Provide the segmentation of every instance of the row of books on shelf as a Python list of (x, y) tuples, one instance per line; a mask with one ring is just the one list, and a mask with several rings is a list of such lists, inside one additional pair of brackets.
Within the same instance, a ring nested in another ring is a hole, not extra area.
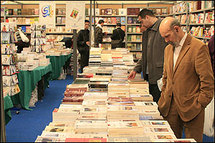
[(196, 27), (193, 26), (190, 31), (190, 33), (194, 36), (200, 37), (203, 38), (210, 38), (214, 33), (214, 26), (209, 27), (205, 28), (201, 27), (200, 26)]
[[(115, 9), (109, 8), (103, 9), (95, 8), (95, 15), (98, 15), (96, 16), (101, 15), (106, 15), (113, 16), (117, 15), (124, 16), (127, 14), (127, 9), (119, 8), (120, 9)], [(90, 15), (90, 9), (85, 9), (85, 15)], [(94, 15), (94, 9), (92, 9), (92, 15)]]
[(128, 26), (128, 31), (126, 32), (133, 33), (140, 33), (140, 26)]
[[(3, 14), (8, 15), (39, 15), (39, 9), (37, 8), (19, 9), (9, 9), (2, 7), (1, 10), (1, 15), (5, 15)], [(56, 8), (56, 15), (65, 15), (66, 13), (66, 8)]]
[(127, 20), (127, 24), (138, 24), (139, 23), (137, 17), (128, 17)]
[(206, 12), (204, 16), (204, 13), (192, 14), (189, 15), (190, 21), (190, 23), (214, 23), (214, 11), (212, 12)]
[(140, 43), (137, 44), (129, 43), (127, 45), (128, 50), (132, 50), (136, 51), (134, 50), (141, 51), (142, 49), (142, 44)]
[(141, 36), (142, 37), (141, 35), (128, 35), (127, 37), (127, 41), (130, 42), (130, 41), (135, 42), (141, 42), (142, 40)]
[(205, 9), (214, 7), (214, 1), (212, 0), (208, 1), (193, 1), (189, 2), (189, 12), (192, 12), (193, 11)]
[(37, 8), (21, 9), (6, 9), (2, 8), (5, 9), (1, 11), (2, 13), (2, 15), (4, 15), (4, 11), (5, 11), (5, 15), (39, 15), (39, 9)]
[(182, 24), (186, 24), (188, 21), (190, 25), (191, 24), (203, 24), (203, 23), (205, 24), (210, 23), (208, 24), (213, 23), (214, 23), (214, 11), (212, 12), (207, 12), (204, 14), (205, 13), (200, 13), (185, 15), (176, 15), (175, 18), (177, 18), (180, 22)]
[(66, 17), (56, 17), (56, 24), (65, 24), (66, 20)]
[[(110, 17), (112, 18), (108, 17), (110, 18), (102, 17), (96, 17), (95, 20), (96, 25), (100, 19), (104, 20), (104, 24), (112, 24), (116, 25), (117, 23), (121, 23), (123, 25), (127, 24), (126, 23), (126, 17)], [(92, 16), (92, 24), (94, 24), (94, 19)], [(89, 20), (89, 17), (85, 18)]]
[(7, 17), (6, 22), (12, 23), (10, 22), (16, 22), (16, 24), (31, 24), (38, 23), (39, 22), (39, 18), (8, 18)]
[(214, 1), (210, 1), (212, 0), (208, 1), (198, 1), (182, 2), (177, 4), (172, 7), (170, 7), (170, 14), (179, 13), (184, 13), (188, 11), (189, 9), (189, 13), (190, 12), (198, 10), (203, 10), (205, 9), (214, 7)]

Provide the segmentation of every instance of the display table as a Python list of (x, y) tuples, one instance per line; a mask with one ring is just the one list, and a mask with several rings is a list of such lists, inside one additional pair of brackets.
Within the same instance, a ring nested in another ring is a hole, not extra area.
[(18, 74), (18, 79), (19, 83), (20, 93), (14, 96), (12, 96), (12, 100), (14, 104), (21, 104), (22, 108), (29, 110), (30, 110), (29, 106), (29, 102), (31, 98), (32, 92), (35, 88), (37, 83), (41, 80), (44, 75), (45, 75), (45, 78), (43, 79), (47, 80), (44, 82), (48, 83), (49, 78), (51, 74), (49, 73), (52, 72), (52, 67), (50, 63), (48, 66), (42, 66), (38, 67), (31, 71), (28, 71), (20, 70)]
[(52, 66), (52, 70), (53, 70), (51, 74), (51, 79), (53, 80), (57, 79), (60, 75), (61, 73), (61, 69), (65, 64), (68, 59), (70, 59), (70, 58), (72, 54), (69, 54), (69, 55), (53, 56), (47, 56), (45, 57), (50, 58), (51, 66)]
[(10, 108), (14, 107), (13, 106), (13, 103), (10, 96), (5, 96), (4, 99), (4, 105), (5, 119), (5, 124), (7, 124), (11, 119), (11, 113)]

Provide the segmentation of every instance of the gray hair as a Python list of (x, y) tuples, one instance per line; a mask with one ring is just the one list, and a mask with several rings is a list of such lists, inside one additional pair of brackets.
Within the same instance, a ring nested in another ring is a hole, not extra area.
[(181, 27), (181, 25), (179, 21), (177, 20), (179, 19), (175, 19), (171, 22), (170, 27), (170, 29), (173, 30), (174, 26), (178, 26)]

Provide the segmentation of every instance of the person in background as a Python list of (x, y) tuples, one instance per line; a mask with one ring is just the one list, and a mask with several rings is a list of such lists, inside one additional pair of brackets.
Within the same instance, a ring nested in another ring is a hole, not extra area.
[(116, 25), (116, 29), (112, 31), (114, 32), (113, 33), (111, 37), (112, 41), (111, 46), (112, 49), (114, 49), (118, 47), (118, 48), (122, 48), (126, 46), (123, 44), (123, 43), (125, 35), (125, 30), (124, 32), (121, 28), (121, 23), (117, 23)]
[(63, 39), (59, 42), (65, 42), (66, 49), (67, 48), (72, 48), (73, 42), (73, 37), (63, 37)]
[(81, 30), (78, 32), (77, 43), (78, 50), (81, 56), (80, 61), (80, 70), (81, 74), (83, 72), (83, 68), (86, 66), (88, 66), (89, 62), (89, 55), (90, 47), (89, 34), (89, 30), (88, 30), (90, 23), (88, 20), (85, 20), (85, 26), (83, 30)]
[(162, 20), (155, 17), (154, 13), (150, 10), (146, 9), (142, 9), (139, 14), (138, 18), (142, 25), (147, 29), (144, 33), (144, 37), (142, 46), (143, 54), (142, 52), (142, 57), (137, 63), (135, 67), (128, 77), (128, 79), (132, 79), (135, 78), (137, 71), (139, 74), (142, 70), (144, 79), (148, 81), (149, 83), (149, 89), (150, 93), (153, 97), (153, 101), (158, 102), (158, 101), (160, 97), (160, 91), (157, 85), (157, 80), (159, 80), (162, 76), (163, 70), (164, 50), (167, 44), (164, 39), (160, 34), (159, 29), (160, 24)]
[(183, 31), (180, 24), (176, 18), (170, 17), (166, 17), (161, 23), (159, 28), (161, 35), (169, 45), (165, 48), (163, 78), (163, 84), (162, 89), (161, 96), (158, 102), (158, 108), (162, 116), (167, 120), (175, 134), (177, 138), (182, 138), (183, 128), (186, 138), (194, 138), (198, 142), (202, 142), (203, 136), (204, 114), (206, 106), (210, 103), (213, 98), (214, 92), (214, 80), (210, 57), (208, 49), (206, 45), (198, 39), (194, 38), (189, 34)]
[(95, 40), (94, 45), (95, 47), (99, 47), (99, 44), (101, 44), (103, 40), (103, 36), (104, 36), (102, 28), (104, 24), (104, 20), (100, 19), (95, 29)]
[[(29, 34), (28, 36), (23, 30), (22, 31), (20, 27), (15, 33), (17, 38), (17, 42), (15, 42), (15, 44), (17, 47), (17, 53), (21, 53), (25, 47), (28, 48), (29, 48), (30, 44), (31, 35)], [(28, 39), (25, 41), (23, 41), (23, 37), (20, 36), (24, 36)], [(23, 35), (20, 34), (21, 32), (22, 34)]]

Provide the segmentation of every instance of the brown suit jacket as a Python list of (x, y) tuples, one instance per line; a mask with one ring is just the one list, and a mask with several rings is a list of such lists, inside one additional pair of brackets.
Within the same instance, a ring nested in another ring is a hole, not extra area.
[[(214, 93), (214, 80), (212, 68), (208, 49), (204, 43), (188, 34), (183, 46), (181, 50), (174, 69), (173, 68), (173, 46), (169, 45), (165, 48), (164, 64), (163, 79), (163, 84), (161, 96), (158, 102), (159, 109), (162, 115), (165, 117), (168, 115), (172, 99), (174, 99), (177, 105), (177, 110), (182, 120), (186, 122), (191, 120), (197, 116), (200, 112), (203, 109), (209, 104), (213, 97)], [(174, 96), (174, 98), (171, 97)]]

